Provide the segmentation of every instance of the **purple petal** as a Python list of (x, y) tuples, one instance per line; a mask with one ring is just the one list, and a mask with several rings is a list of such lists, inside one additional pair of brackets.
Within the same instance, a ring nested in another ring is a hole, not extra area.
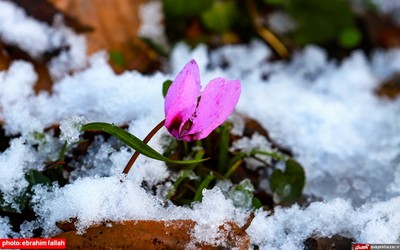
[[(241, 91), (241, 85), (239, 80), (227, 80), (223, 78), (215, 78), (206, 87), (203, 92), (194, 118), (192, 127), (190, 129), (190, 140), (200, 140), (206, 137), (215, 129), (225, 121), (233, 111), (239, 99)], [(182, 139), (189, 140), (189, 138), (184, 138)]]
[(180, 131), (186, 121), (192, 117), (195, 112), (201, 87), (200, 82), (199, 69), (196, 61), (192, 60), (187, 63), (177, 76), (171, 85), (165, 98), (165, 104), (164, 109), (166, 117), (165, 126), (170, 133), (175, 137), (179, 139), (181, 138)]

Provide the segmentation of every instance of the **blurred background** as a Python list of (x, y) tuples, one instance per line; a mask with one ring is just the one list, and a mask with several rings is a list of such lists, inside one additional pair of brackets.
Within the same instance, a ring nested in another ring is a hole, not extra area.
[[(126, 70), (136, 70), (146, 74), (165, 69), (163, 65), (171, 50), (179, 42), (184, 41), (193, 47), (200, 43), (207, 44), (209, 49), (214, 49), (227, 44), (245, 44), (255, 38), (259, 38), (271, 47), (275, 55), (272, 59), (289, 59), (295, 50), (309, 44), (316, 44), (326, 49), (330, 57), (341, 60), (354, 50), (361, 49), (368, 54), (372, 49), (397, 47), (400, 43), (400, 5), (390, 0), (216, 0), (95, 0), (91, 1), (81, 0), (13, 0), (12, 2), (23, 8), (28, 16), (32, 17), (53, 27), (62, 24), (85, 36), (87, 44), (86, 50), (89, 55), (101, 50), (106, 50), (109, 55), (109, 61), (116, 73), (121, 73)], [(56, 56), (64, 50), (69, 50), (68, 45), (54, 48), (37, 57), (33, 57), (16, 43), (11, 42), (0, 35), (0, 70), (6, 69), (13, 60), (20, 59), (31, 61), (40, 75), (35, 89), (51, 91), (52, 77), (45, 66)], [(383, 91), (385, 95), (396, 95), (397, 83), (388, 90)]]

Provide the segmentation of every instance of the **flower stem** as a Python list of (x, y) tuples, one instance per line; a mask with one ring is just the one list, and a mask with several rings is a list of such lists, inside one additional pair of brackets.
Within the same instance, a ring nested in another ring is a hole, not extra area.
[[(143, 142), (147, 144), (156, 133), (164, 126), (165, 120), (164, 118), (154, 129), (153, 127), (152, 131), (144, 138)], [(124, 174), (128, 174), (131, 168), (138, 157), (140, 153), (137, 151), (135, 151), (131, 158), (124, 169), (122, 173)]]

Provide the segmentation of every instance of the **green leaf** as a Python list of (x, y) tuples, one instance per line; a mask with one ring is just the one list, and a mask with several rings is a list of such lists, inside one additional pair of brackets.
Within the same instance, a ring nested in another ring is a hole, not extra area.
[(45, 135), (46, 134), (42, 133), (36, 131), (34, 132), (33, 133), (33, 139), (37, 141), (41, 141), (41, 142), (45, 143), (46, 140)]
[(227, 178), (231, 178), (230, 177), (233, 173), (240, 165), (242, 163), (242, 159), (248, 156), (248, 154), (244, 152), (243, 152), (236, 154), (229, 162), (228, 167), (229, 165), (228, 170), (223, 177)]
[(163, 0), (163, 8), (166, 15), (171, 15), (177, 17), (183, 17), (185, 18), (192, 17), (200, 15), (200, 14), (211, 6), (213, 2), (213, 0)]
[(124, 67), (125, 63), (124, 62), (124, 58), (122, 53), (118, 51), (111, 51), (110, 50), (109, 55), (111, 62), (112, 62), (116, 65), (120, 67)]
[[(193, 163), (193, 164), (188, 165), (186, 169), (181, 171), (179, 177), (174, 183), (173, 188), (168, 192), (167, 197), (169, 200), (174, 195), (179, 186), (185, 179), (190, 178), (191, 175), (195, 174), (193, 170), (197, 167), (199, 163)], [(194, 158), (196, 160), (200, 160), (204, 156), (205, 152), (204, 150), (198, 150)]]
[(82, 131), (91, 130), (100, 130), (106, 132), (115, 137), (133, 149), (146, 156), (150, 158), (170, 163), (181, 164), (189, 164), (201, 162), (208, 159), (194, 160), (183, 160), (185, 161), (172, 160), (162, 155), (135, 136), (131, 134), (125, 130), (116, 126), (112, 124), (97, 122), (83, 125), (81, 128)]
[(229, 123), (225, 123), (218, 128), (218, 129), (220, 140), (219, 149), (218, 166), (218, 170), (221, 174), (226, 173), (227, 169), (228, 159), (229, 150), (230, 136), (230, 132), (232, 125)]
[(318, 0), (286, 0), (284, 6), (289, 15), (296, 21), (297, 27), (293, 34), (295, 42), (301, 45), (311, 43), (328, 43), (337, 40), (344, 29), (355, 26), (355, 16), (348, 2), (344, 0), (328, 0), (324, 1)]
[(193, 200), (196, 201), (201, 201), (202, 199), (202, 193), (203, 189), (207, 188), (209, 186), (210, 182), (214, 180), (216, 178), (213, 174), (209, 174), (200, 184), (196, 191), (195, 196)]
[(272, 5), (280, 6), (284, 5), (284, 0), (264, 0), (264, 3)]
[(270, 186), (272, 191), (279, 197), (281, 202), (292, 202), (301, 197), (303, 188), (305, 183), (305, 173), (301, 165), (293, 159), (289, 159), (286, 163), (285, 172), (279, 169), (275, 169), (272, 174), (270, 180)]
[(36, 170), (30, 170), (30, 171), (26, 173), (25, 178), (28, 182), (29, 184), (29, 188), (33, 187), (33, 186), (38, 184), (51, 185), (51, 182), (49, 178), (41, 172)]
[(341, 33), (339, 37), (339, 42), (342, 47), (347, 48), (353, 48), (358, 45), (361, 41), (362, 36), (360, 32), (360, 31), (353, 27), (346, 27)]
[(165, 80), (167, 81), (164, 81), (162, 89), (163, 94), (164, 98), (165, 98), (165, 97), (168, 92), (169, 88), (171, 85), (173, 81), (169, 80)]
[(160, 43), (154, 39), (144, 37), (140, 37), (143, 41), (153, 49), (157, 54), (158, 55), (165, 56), (163, 57), (168, 57), (169, 53), (168, 54), (167, 48)]
[(259, 150), (252, 150), (249, 155), (252, 156), (254, 156), (258, 154), (265, 155), (270, 157), (276, 160), (280, 161), (284, 161), (288, 158), (287, 157), (278, 153), (272, 152), (273, 153)]
[(253, 197), (252, 202), (252, 206), (256, 209), (258, 209), (262, 207), (263, 205), (261, 201), (257, 197)]
[(202, 13), (201, 17), (204, 25), (210, 30), (219, 33), (223, 33), (229, 30), (232, 26), (236, 18), (237, 14), (237, 7), (234, 1), (215, 1), (212, 7), (206, 11)]

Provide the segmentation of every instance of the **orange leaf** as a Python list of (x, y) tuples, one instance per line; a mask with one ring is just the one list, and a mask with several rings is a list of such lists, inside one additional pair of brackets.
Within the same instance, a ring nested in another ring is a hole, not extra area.
[[(58, 238), (65, 238), (67, 242), (67, 248), (74, 249), (80, 248), (81, 249), (185, 249), (186, 245), (190, 242), (190, 234), (196, 224), (194, 221), (190, 220), (156, 221), (148, 221), (138, 220), (140, 221), (113, 222), (108, 225), (99, 225), (91, 227), (82, 235), (78, 235), (76, 231), (64, 232), (53, 237)], [(219, 228), (226, 232), (226, 238), (224, 243), (228, 248), (249, 249), (250, 245), (250, 241), (248, 236), (245, 231), (232, 222), (227, 222)], [(209, 244), (196, 244), (201, 249), (213, 249), (217, 248)]]

